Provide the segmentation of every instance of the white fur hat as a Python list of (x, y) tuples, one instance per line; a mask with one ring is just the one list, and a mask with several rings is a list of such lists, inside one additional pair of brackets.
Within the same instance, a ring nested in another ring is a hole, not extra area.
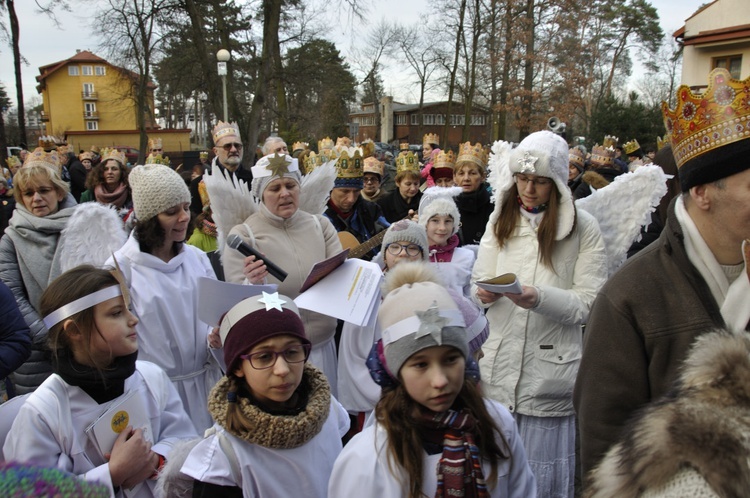
[(558, 135), (550, 131), (545, 130), (530, 134), (518, 144), (516, 148), (509, 150), (505, 143), (495, 142), (490, 160), (490, 169), (499, 171), (493, 171), (493, 184), (497, 197), (494, 210), (490, 218), (491, 224), (496, 222), (503, 204), (507, 195), (514, 183), (513, 174), (517, 173), (535, 175), (549, 178), (553, 180), (560, 195), (560, 204), (558, 216), (556, 240), (560, 240), (566, 237), (572, 230), (575, 219), (575, 210), (571, 192), (567, 184), (568, 174), (569, 151), (567, 143)]
[(419, 220), (419, 224), (426, 228), (429, 219), (436, 215), (446, 215), (451, 216), (454, 222), (453, 230), (451, 235), (457, 234), (460, 226), (460, 214), (456, 204), (453, 199), (462, 192), (462, 187), (441, 187), (435, 186), (425, 190), (421, 199), (418, 210)]

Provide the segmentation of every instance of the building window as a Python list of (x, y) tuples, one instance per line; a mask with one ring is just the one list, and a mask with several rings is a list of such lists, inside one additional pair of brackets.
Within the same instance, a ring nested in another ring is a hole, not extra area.
[(435, 123), (435, 115), (433, 114), (424, 114), (423, 117), (423, 124), (426, 125), (434, 125)]
[(71, 76), (78, 76), (79, 74), (79, 70), (78, 66), (72, 65), (70, 66), (68, 66), (68, 74)]
[(86, 121), (86, 129), (89, 131), (93, 131), (98, 130), (98, 122), (96, 121)]
[(82, 74), (86, 76), (90, 76), (93, 75), (93, 67), (84, 65), (83, 67), (82, 65)]
[(410, 122), (412, 126), (418, 126), (419, 122), (418, 117), (419, 119), (419, 115), (417, 114), (412, 114), (411, 117)]
[(94, 103), (85, 103), (85, 113), (86, 117), (92, 117), (96, 112), (96, 104)]
[(712, 69), (721, 68), (727, 69), (732, 77), (736, 79), (740, 79), (741, 73), (740, 75), (742, 59), (742, 55), (730, 55), (728, 56), (717, 57), (713, 59), (713, 64)]
[(463, 126), (465, 122), (465, 115), (461, 114), (462, 115), (457, 115), (453, 114), (455, 115), (451, 115), (450, 121), (450, 125), (455, 126)]
[(106, 75), (106, 67), (104, 66), (95, 66), (95, 75), (99, 76), (103, 76)]
[(407, 115), (405, 114), (397, 114), (395, 117), (395, 124), (398, 125), (406, 125), (407, 123)]
[(471, 125), (474, 126), (481, 126), (485, 125), (486, 121), (484, 120), (486, 119), (485, 115), (472, 115), (471, 120)]
[(84, 97), (89, 97), (93, 95), (94, 93), (94, 85), (90, 83), (84, 83), (83, 86), (83, 93)]
[(441, 114), (436, 114), (435, 117), (435, 124), (438, 125), (444, 125), (445, 123), (445, 115)]
[(375, 124), (375, 116), (369, 115), (371, 116), (364, 116), (359, 119), (361, 119), (360, 124), (363, 126), (374, 126)]

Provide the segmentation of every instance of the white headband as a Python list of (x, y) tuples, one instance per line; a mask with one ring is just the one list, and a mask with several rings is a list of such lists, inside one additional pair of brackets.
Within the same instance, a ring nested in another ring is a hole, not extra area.
[(257, 164), (250, 169), (254, 178), (261, 178), (273, 176), (283, 177), (285, 173), (290, 173), (299, 172), (298, 160), (288, 155), (278, 155), (278, 158), (283, 158), (284, 162), (284, 166), (279, 169), (275, 169), (271, 163), (271, 160), (278, 159), (274, 157), (274, 154), (270, 154), (260, 159)]
[[(400, 321), (395, 323), (382, 331), (382, 335), (383, 347), (411, 334), (419, 332), (425, 325), (425, 320), (416, 315), (412, 315)], [(441, 310), (438, 312), (440, 320), (440, 328), (452, 326), (459, 327), (465, 327), (465, 323), (461, 311), (457, 309), (451, 309), (449, 310)], [(438, 321), (433, 320), (436, 325)]]
[(110, 299), (123, 295), (119, 285), (113, 285), (82, 297), (74, 301), (63, 306), (46, 316), (43, 321), (48, 330), (60, 322), (71, 316)]

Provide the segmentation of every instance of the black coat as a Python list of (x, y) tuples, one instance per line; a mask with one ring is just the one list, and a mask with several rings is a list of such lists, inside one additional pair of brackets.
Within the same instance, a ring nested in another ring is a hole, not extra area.
[(485, 184), (482, 184), (477, 191), (469, 193), (462, 193), (456, 198), (456, 202), (461, 218), (461, 225), (458, 233), (460, 241), (460, 245), (475, 244), (479, 243), (486, 229), (486, 225), (493, 210), (494, 206), (490, 199), (490, 194)]
[(419, 192), (407, 202), (400, 194), (398, 188), (377, 201), (386, 219), (390, 224), (408, 217), (410, 209), (417, 213), (419, 207), (419, 203), (423, 192)]

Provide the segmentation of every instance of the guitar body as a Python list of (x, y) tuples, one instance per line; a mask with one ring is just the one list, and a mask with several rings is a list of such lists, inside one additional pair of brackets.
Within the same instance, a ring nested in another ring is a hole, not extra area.
[(347, 259), (360, 258), (368, 253), (376, 247), (380, 246), (387, 230), (383, 230), (363, 243), (360, 243), (356, 237), (349, 232), (345, 231), (338, 232), (338, 236), (343, 249), (350, 249)]
[(343, 249), (353, 249), (359, 246), (361, 244), (354, 235), (347, 231), (338, 232), (338, 237)]

